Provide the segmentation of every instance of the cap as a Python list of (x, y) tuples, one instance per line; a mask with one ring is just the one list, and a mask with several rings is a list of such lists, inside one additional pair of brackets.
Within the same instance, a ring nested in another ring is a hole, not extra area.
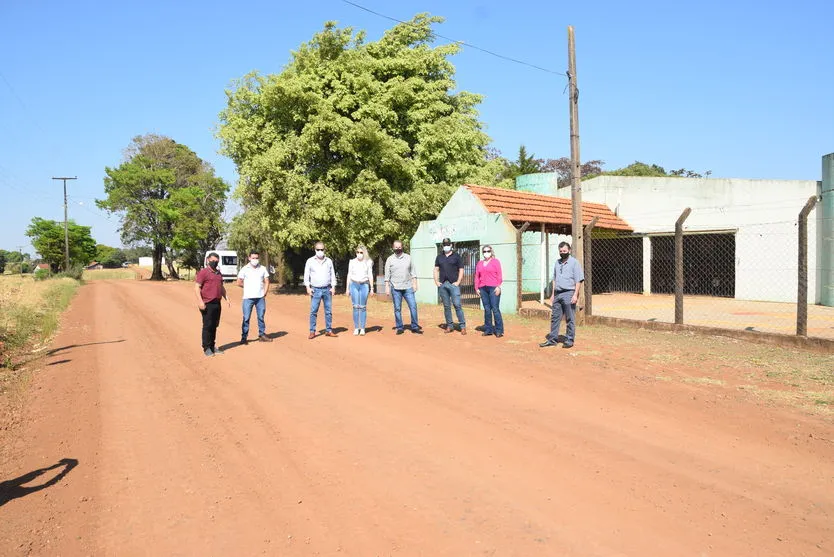
[(451, 242), (450, 238), (447, 237), (442, 240), (442, 245), (451, 245), (452, 242)]

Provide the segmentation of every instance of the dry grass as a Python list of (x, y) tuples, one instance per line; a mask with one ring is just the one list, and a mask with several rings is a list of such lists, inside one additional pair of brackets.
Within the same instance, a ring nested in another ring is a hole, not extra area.
[(137, 279), (138, 277), (137, 273), (130, 269), (103, 269), (99, 270), (84, 270), (82, 277), (83, 281), (102, 280), (116, 280)]
[(25, 346), (42, 342), (53, 334), (57, 328), (60, 314), (67, 306), (79, 285), (78, 281), (66, 278), (37, 281), (28, 276), (2, 276), (0, 280), (0, 368), (15, 368), (16, 360)]

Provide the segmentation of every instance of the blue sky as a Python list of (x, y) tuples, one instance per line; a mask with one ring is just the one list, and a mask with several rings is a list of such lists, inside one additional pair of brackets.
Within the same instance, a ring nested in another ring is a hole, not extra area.
[[(566, 25), (576, 26), (582, 159), (603, 159), (609, 169), (640, 161), (712, 172), (714, 177), (820, 179), (821, 155), (834, 151), (834, 74), (832, 70), (834, 3), (829, 0), (799, 0), (789, 3), (739, 0), (687, 2), (610, 0), (593, 2), (438, 0), (358, 0), (358, 4), (403, 20), (421, 11), (447, 17), (438, 33), (561, 72), (567, 68)], [(120, 246), (117, 217), (107, 218), (92, 202), (103, 194), (104, 166), (117, 166), (132, 136), (154, 132), (190, 146), (228, 181), (236, 182), (235, 165), (219, 154), (214, 132), (230, 81), (250, 71), (279, 72), (293, 50), (330, 20), (367, 31), (372, 41), (393, 23), (337, 0), (300, 2), (130, 1), (119, 2), (0, 0), (0, 249), (30, 245), (23, 232), (33, 216), (63, 219), (61, 187), (51, 176), (79, 176), (70, 186), (70, 218), (91, 227), (98, 242)], [(511, 157), (522, 143), (539, 157), (569, 156), (568, 109), (564, 78), (504, 61), (469, 48), (455, 58), (459, 88), (482, 94), (481, 116), (496, 147)]]

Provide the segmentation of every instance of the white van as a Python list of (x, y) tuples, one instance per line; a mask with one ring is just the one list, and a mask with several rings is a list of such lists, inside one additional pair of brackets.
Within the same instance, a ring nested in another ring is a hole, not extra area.
[(238, 273), (238, 257), (236, 251), (218, 250), (212, 250), (206, 252), (204, 259), (204, 266), (207, 266), (207, 258), (210, 253), (217, 253), (220, 258), (218, 269), (221, 273), (224, 281), (229, 281), (236, 280)]

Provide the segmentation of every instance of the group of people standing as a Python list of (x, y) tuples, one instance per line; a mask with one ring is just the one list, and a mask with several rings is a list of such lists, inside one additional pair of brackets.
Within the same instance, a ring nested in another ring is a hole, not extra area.
[[(554, 268), (551, 302), (552, 306), (551, 329), (541, 347), (555, 346), (559, 341), (559, 329), (563, 316), (567, 323), (563, 347), (572, 348), (575, 334), (575, 310), (584, 276), (578, 261), (570, 255), (570, 245), (563, 241), (559, 246), (560, 258)], [(406, 329), (402, 315), (402, 301), (406, 301), (410, 315), (409, 331), (422, 335), (415, 296), (418, 286), (417, 276), (410, 254), (404, 253), (402, 241), (396, 240), (392, 245), (393, 252), (384, 264), (384, 286), (392, 300), (396, 335), (402, 335)], [(459, 331), (462, 336), (467, 334), (466, 318), (461, 303), (461, 287), (465, 274), (465, 263), (453, 247), (450, 237), (441, 241), (442, 252), (435, 259), (433, 278), (443, 305), (445, 322), (441, 326), (447, 334)], [(324, 242), (317, 242), (314, 247), (316, 253), (305, 262), (303, 282), (310, 300), (309, 339), (316, 339), (318, 311), (323, 303), (325, 323), (324, 337), (336, 337), (332, 324), (332, 300), (335, 295), (336, 277), (334, 262), (326, 255)], [(207, 266), (195, 276), (195, 292), (203, 322), (202, 345), (205, 356), (223, 354), (215, 342), (221, 311), (221, 298), (229, 303), (221, 273), (217, 270), (219, 255), (211, 252), (207, 258)], [(481, 247), (482, 258), (476, 264), (473, 280), (475, 291), (484, 306), (484, 322), (480, 332), (484, 336), (504, 337), (504, 326), (500, 305), (503, 277), (501, 264), (490, 245)], [(241, 344), (247, 344), (252, 309), (256, 310), (258, 325), (258, 341), (272, 342), (265, 329), (266, 294), (269, 286), (269, 272), (260, 264), (258, 251), (251, 251), (248, 263), (238, 272), (237, 283), (243, 290)], [(364, 245), (359, 245), (349, 263), (346, 279), (346, 294), (352, 301), (354, 336), (364, 336), (366, 332), (368, 298), (374, 295), (373, 261)]]

